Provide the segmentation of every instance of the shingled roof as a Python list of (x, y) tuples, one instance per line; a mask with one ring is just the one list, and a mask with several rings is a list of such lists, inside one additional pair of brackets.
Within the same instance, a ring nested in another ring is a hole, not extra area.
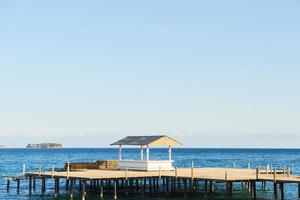
[(116, 142), (111, 144), (112, 145), (141, 145), (158, 146), (178, 146), (182, 145), (182, 144), (171, 138), (165, 135), (158, 135), (154, 136), (128, 136)]

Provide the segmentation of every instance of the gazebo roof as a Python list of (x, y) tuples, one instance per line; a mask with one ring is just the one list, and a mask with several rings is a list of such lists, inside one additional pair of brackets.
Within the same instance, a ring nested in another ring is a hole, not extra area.
[(155, 136), (128, 136), (116, 142), (111, 144), (112, 145), (141, 145), (158, 146), (178, 146), (182, 145), (182, 144), (171, 138), (165, 135), (159, 135)]

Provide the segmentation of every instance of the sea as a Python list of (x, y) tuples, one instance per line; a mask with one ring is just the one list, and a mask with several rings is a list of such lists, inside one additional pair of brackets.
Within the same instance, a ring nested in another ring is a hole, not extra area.
[[(29, 195), (27, 181), (21, 181), (19, 195), (16, 190), (16, 182), (11, 182), (10, 189), (7, 193), (5, 177), (8, 176), (22, 175), (22, 165), (25, 164), (27, 172), (38, 172), (38, 165), (42, 165), (42, 171), (51, 170), (53, 165), (57, 168), (62, 168), (66, 162), (91, 162), (97, 160), (116, 160), (118, 157), (118, 149), (114, 148), (74, 148), (52, 149), (41, 149), (5, 148), (0, 150), (0, 199), (69, 199), (69, 195), (65, 193), (62, 188), (59, 197), (54, 197), (54, 183), (51, 182), (47, 183), (47, 190), (45, 194), (41, 194), (41, 182), (37, 180), (37, 190)], [(249, 163), (254, 168), (259, 165), (263, 168), (269, 163), (275, 168), (282, 169), (284, 164), (287, 168), (293, 166), (293, 170), (295, 174), (300, 174), (300, 149), (242, 149), (236, 148), (232, 149), (212, 148), (175, 148), (172, 152), (172, 157), (175, 161), (174, 165), (178, 167), (190, 167), (193, 160), (195, 167), (223, 167), (230, 168), (234, 166), (237, 168), (247, 168)], [(226, 191), (223, 184), (217, 184), (215, 192), (209, 196), (199, 193), (186, 196), (168, 196), (164, 195), (154, 196), (132, 196), (126, 197), (119, 196), (119, 199), (154, 199), (158, 200), (163, 199), (226, 199)], [(273, 184), (267, 184), (267, 191), (263, 190), (259, 182), (257, 185), (257, 199), (274, 199), (273, 190)], [(285, 184), (285, 199), (298, 199), (298, 184)], [(150, 150), (150, 159), (168, 159), (168, 150), (163, 148), (154, 148)], [(249, 193), (241, 189), (240, 182), (234, 185), (233, 199), (251, 199)], [(123, 155), (123, 159), (139, 159), (140, 155), (140, 149), (130, 148), (122, 150)], [(98, 194), (88, 194), (86, 199), (99, 199)], [(113, 197), (106, 195), (103, 199), (113, 199)], [(81, 199), (80, 195), (75, 195), (75, 199)]]

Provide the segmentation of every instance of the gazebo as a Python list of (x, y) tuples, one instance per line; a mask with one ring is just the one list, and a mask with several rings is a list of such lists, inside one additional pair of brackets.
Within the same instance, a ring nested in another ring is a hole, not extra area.
[[(165, 170), (172, 170), (174, 169), (172, 165), (173, 162), (172, 157), (172, 147), (182, 145), (182, 144), (171, 138), (165, 135), (160, 135), (156, 136), (129, 136), (111, 144), (112, 145), (119, 145), (119, 156), (118, 167), (119, 169), (142, 170), (148, 171)], [(122, 146), (126, 145), (133, 146), (140, 146), (140, 150), (141, 160), (122, 160)], [(150, 153), (149, 146), (160, 147), (168, 147), (168, 160), (150, 160)], [(144, 147), (146, 147), (146, 159), (144, 159)]]

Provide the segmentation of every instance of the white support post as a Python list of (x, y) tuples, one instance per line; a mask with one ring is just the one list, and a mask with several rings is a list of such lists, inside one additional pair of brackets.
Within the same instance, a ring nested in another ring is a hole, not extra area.
[(141, 145), (141, 160), (144, 160), (144, 156), (143, 145)]
[(194, 161), (192, 161), (191, 168), (191, 178), (193, 181), (194, 177)]
[(54, 171), (55, 169), (53, 164), (52, 166), (52, 174), (51, 172), (52, 179), (54, 176)]
[(122, 145), (119, 145), (119, 160), (122, 160)]
[(24, 162), (23, 166), (23, 170), (22, 175), (25, 176), (26, 174), (26, 166)]
[(42, 165), (39, 165), (38, 170), (38, 175), (41, 176), (42, 170)]
[(149, 145), (147, 145), (146, 154), (146, 160), (149, 161)]
[(171, 146), (169, 146), (168, 152), (169, 156), (169, 160), (173, 160), (172, 159)]
[(67, 178), (69, 181), (69, 176), (70, 166), (69, 162), (67, 162)]

